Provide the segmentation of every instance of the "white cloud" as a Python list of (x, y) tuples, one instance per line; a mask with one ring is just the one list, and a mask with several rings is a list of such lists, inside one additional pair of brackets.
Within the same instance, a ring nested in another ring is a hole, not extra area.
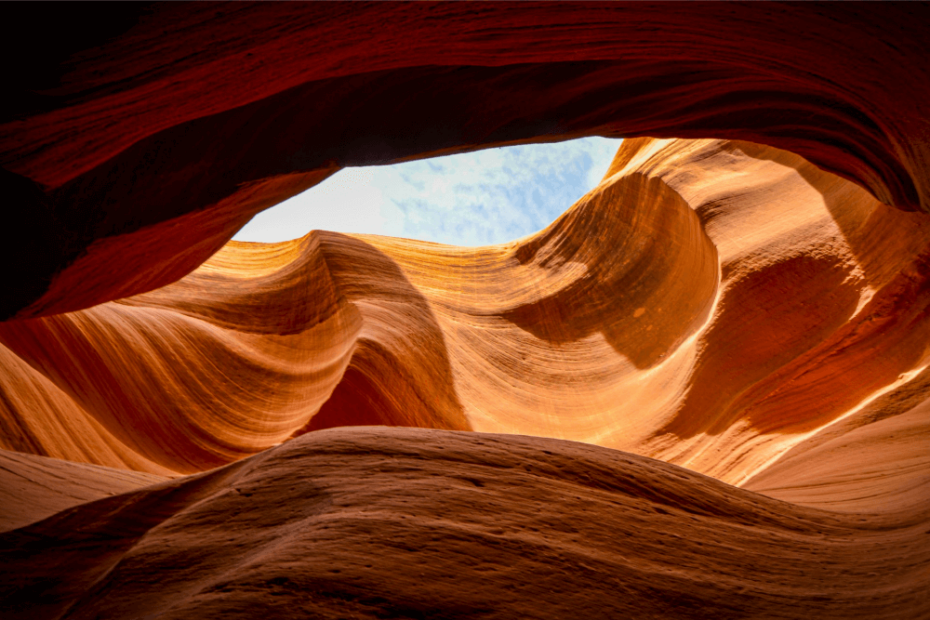
[(606, 171), (620, 143), (618, 139), (587, 138), (567, 142), (506, 147), (386, 166), (345, 169), (307, 191), (257, 215), (234, 238), (249, 241), (281, 241), (301, 237), (312, 229), (377, 234), (413, 238), (465, 246), (485, 245), (513, 240), (544, 228), (596, 184)]

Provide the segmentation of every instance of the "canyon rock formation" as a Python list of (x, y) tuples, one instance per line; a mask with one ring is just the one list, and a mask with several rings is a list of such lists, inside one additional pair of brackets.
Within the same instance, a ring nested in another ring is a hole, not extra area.
[(777, 501), (662, 462), (579, 443), (518, 436), (417, 429), (360, 427), (309, 433), (286, 444), (222, 468), (86, 504), (0, 538), (0, 597), (10, 618), (262, 617), (359, 618), (570, 618), (579, 616), (665, 618), (921, 618), (928, 612), (926, 523), (825, 511)]
[[(37, 316), (73, 310), (157, 288), (193, 270), (223, 245), (255, 213), (310, 186), (342, 166), (388, 162), (496, 145), (594, 135), (740, 139), (787, 149), (866, 188), (881, 201), (901, 209), (930, 211), (930, 150), (927, 124), (930, 42), (924, 33), (929, 11), (923, 4), (811, 6), (734, 4), (724, 9), (702, 4), (533, 4), (470, 6), (455, 3), (302, 7), (288, 4), (143, 5), (107, 10), (108, 30), (81, 9), (34, 10), (33, 20), (11, 17), (7, 56), (16, 58), (0, 123), (0, 188), (30, 219), (7, 231), (0, 246), (20, 268), (6, 272), (0, 318)], [(85, 25), (89, 33), (75, 38), (73, 23)]]
[[(14, 208), (35, 216), (7, 230), (8, 270), (0, 326), (0, 610), (10, 618), (385, 617), (927, 618), (930, 613), (930, 213), (925, 5), (536, 5), (298, 5), (149, 5), (118, 10), (122, 31), (100, 29), (52, 48), (9, 100), (0, 127), (3, 189)], [(627, 136), (602, 181), (543, 231), (506, 244), (477, 248), (320, 231), (276, 245), (228, 241), (251, 216), (350, 165), (388, 162), (492, 146), (595, 134)]]

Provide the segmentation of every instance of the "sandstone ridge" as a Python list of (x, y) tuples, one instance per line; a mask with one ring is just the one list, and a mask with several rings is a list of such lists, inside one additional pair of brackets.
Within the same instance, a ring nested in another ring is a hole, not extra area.
[(927, 367), (929, 218), (884, 206), (857, 186), (819, 170), (796, 155), (742, 142), (633, 139), (625, 141), (603, 181), (542, 232), (505, 245), (467, 249), (406, 240), (316, 231), (299, 240), (277, 244), (231, 243), (194, 273), (160, 290), (68, 314), (0, 324), (0, 340), (10, 360), (4, 425), (21, 430), (4, 438), (4, 448), (160, 474), (197, 472), (253, 454), (308, 431), (335, 426), (376, 424), (527, 434), (590, 442), (680, 464), (738, 486), (750, 481), (790, 451), (793, 458), (841, 422), (850, 430), (920, 405)]
[[(922, 618), (928, 613), (926, 523), (860, 518), (775, 501), (662, 462), (577, 443), (538, 438), (419, 429), (360, 427), (315, 432), (224, 468), (80, 506), (32, 526), (0, 536), (0, 598), (8, 618), (120, 618), (153, 615), (169, 618), (226, 617), (403, 618), (566, 618), (580, 613), (595, 618), (739, 618), (753, 615), (775, 618)], [(46, 561), (51, 554), (68, 567), (64, 571)]]

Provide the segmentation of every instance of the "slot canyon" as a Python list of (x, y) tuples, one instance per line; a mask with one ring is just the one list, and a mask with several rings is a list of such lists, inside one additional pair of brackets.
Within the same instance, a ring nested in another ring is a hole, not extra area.
[[(930, 36), (930, 6), (924, 3), (180, 3), (4, 5), (7, 89), (0, 118), (0, 181), (5, 203), (0, 339), (0, 618), (42, 620), (108, 618), (645, 618), (930, 619)], [(624, 138), (604, 177), (544, 230), (504, 244), (476, 247), (318, 230), (279, 244), (230, 240), (253, 216), (348, 168), (590, 136)]]

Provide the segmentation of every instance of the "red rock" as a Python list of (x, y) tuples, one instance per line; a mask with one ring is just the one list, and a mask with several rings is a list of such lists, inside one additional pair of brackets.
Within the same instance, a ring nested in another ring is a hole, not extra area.
[[(27, 25), (5, 43), (25, 59), (13, 68), (0, 131), (0, 187), (21, 223), (8, 225), (0, 333), (0, 517), (0, 610), (4, 618), (403, 617), (928, 618), (930, 580), (930, 392), (930, 223), (927, 126), (926, 5), (712, 4), (202, 4), (118, 7), (109, 22), (75, 30), (65, 7), (39, 24), (49, 46)], [(253, 214), (322, 180), (345, 165), (388, 162), (497, 145), (595, 134), (628, 136), (602, 183), (544, 231), (511, 243), (476, 249), (320, 230), (281, 245), (226, 242)]]
[(41, 523), (0, 536), (0, 600), (8, 618), (120, 618), (159, 615), (168, 618), (227, 617), (411, 618), (618, 617), (706, 618), (767, 617), (794, 618), (921, 618), (928, 613), (926, 524), (886, 517), (867, 519), (779, 502), (662, 462), (577, 443), (537, 438), (416, 429), (359, 427), (311, 433), (231, 466), (77, 507)]
[(0, 159), (3, 193), (32, 215), (1, 244), (20, 268), (6, 274), (2, 316), (22, 318), (73, 310), (163, 286), (195, 268), (254, 213), (313, 184), (337, 166), (379, 163), (494, 145), (599, 134), (742, 139), (790, 150), (869, 189), (880, 201), (908, 210), (930, 209), (926, 116), (928, 74), (927, 7), (921, 4), (765, 5), (639, 4), (489, 5), (477, 10), (466, 5), (379, 4), (320, 6), (244, 3), (232, 5), (159, 5), (127, 11), (122, 21), (134, 27), (81, 43), (92, 47), (76, 53), (56, 36), (35, 46), (30, 29), (20, 29), (26, 45), (57, 50), (68, 62), (62, 67), (39, 64), (26, 81), (43, 83), (42, 97), (12, 89), (21, 102), (14, 119), (0, 126)]

